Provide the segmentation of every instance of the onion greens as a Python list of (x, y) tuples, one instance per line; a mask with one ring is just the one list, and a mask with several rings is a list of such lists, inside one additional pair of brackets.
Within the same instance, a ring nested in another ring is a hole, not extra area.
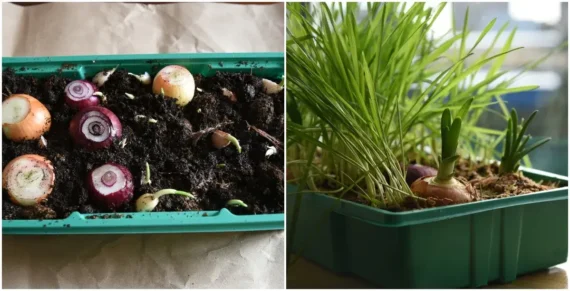
[(538, 111), (533, 112), (526, 121), (522, 118), (520, 127), (518, 124), (518, 116), (516, 110), (512, 108), (506, 131), (506, 137), (503, 155), (501, 159), (501, 163), (499, 169), (499, 173), (502, 175), (509, 173), (513, 173), (517, 172), (522, 158), (532, 151), (548, 142), (552, 138), (544, 138), (534, 144), (528, 148), (524, 148), (530, 139), (530, 135), (525, 135), (527, 129), (530, 123), (536, 115)]

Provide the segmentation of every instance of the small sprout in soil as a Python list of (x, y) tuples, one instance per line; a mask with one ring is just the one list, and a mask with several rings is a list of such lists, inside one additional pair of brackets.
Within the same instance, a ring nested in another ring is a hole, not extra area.
[(136, 211), (141, 212), (149, 212), (153, 211), (156, 206), (158, 205), (160, 197), (166, 195), (180, 195), (189, 197), (193, 199), (196, 197), (190, 193), (176, 190), (174, 189), (164, 189), (154, 193), (150, 193), (144, 194), (139, 197), (136, 202)]
[(129, 93), (125, 93), (125, 94), (129, 99), (134, 100), (135, 98), (135, 96), (134, 95)]
[(161, 87), (160, 92), (161, 97), (164, 97), (165, 96), (165, 92), (163, 87), (162, 89)]
[(107, 97), (101, 92), (97, 92), (93, 93), (93, 96), (97, 96), (101, 98), (101, 102), (103, 103), (107, 103)]
[(233, 200), (229, 200), (226, 204), (226, 207), (242, 207), (246, 208), (249, 206), (242, 201), (243, 200), (235, 199), (231, 199)]
[[(445, 109), (442, 115), (441, 122), (442, 150), (439, 159), (439, 167), (436, 176), (425, 176), (416, 180), (411, 186), (411, 190), (417, 195), (422, 198), (434, 200), (436, 205), (441, 205), (463, 203), (472, 201), (475, 195), (475, 191), (471, 184), (467, 182), (462, 182), (454, 178), (454, 172), (455, 164), (459, 157), (456, 153), (461, 127), (461, 117), (457, 117), (452, 121), (451, 113), (449, 109)], [(460, 110), (459, 116), (464, 116), (461, 112), (466, 112), (471, 105), (472, 99), (470, 99)]]
[(226, 166), (226, 164), (222, 163), (221, 164), (217, 164), (216, 167), (219, 168), (225, 168)]
[(222, 88), (222, 94), (230, 100), (230, 102), (234, 103), (237, 102), (237, 99), (234, 93), (226, 88)]
[(146, 119), (146, 116), (144, 115), (137, 115), (133, 118), (135, 118), (135, 122), (136, 120), (137, 122), (142, 119)]
[(127, 142), (127, 138), (124, 138), (120, 143), (120, 147), (123, 148), (126, 146)]
[(22, 206), (31, 206), (39, 203), (46, 199), (51, 193), (54, 187), (55, 177), (54, 169), (51, 161), (44, 157), (34, 154), (27, 154), (18, 157), (9, 162), (4, 169), (2, 175), (2, 188), (7, 190), (8, 196), (13, 203)]
[(158, 120), (151, 118), (149, 118), (148, 121), (150, 123), (157, 123), (158, 121)]
[(235, 146), (238, 151), (238, 153), (241, 153), (241, 147), (238, 140), (233, 136), (230, 134), (220, 130), (215, 130), (213, 134), (212, 135), (212, 142), (214, 147), (218, 149), (219, 149), (223, 148), (227, 146), (231, 143)]
[(265, 154), (266, 159), (267, 158), (277, 153), (277, 149), (273, 146), (269, 146)]
[(147, 85), (151, 84), (151, 77), (149, 73), (147, 72), (141, 75), (137, 75), (129, 72), (128, 75), (129, 75), (133, 76), (139, 80), (142, 84)]
[(40, 138), (38, 143), (40, 148), (45, 149), (47, 148), (47, 141), (43, 135)]
[(118, 64), (116, 67), (110, 70), (106, 71), (98, 72), (100, 73), (96, 74), (92, 81), (99, 87), (103, 86), (104, 84), (108, 79), (116, 70), (118, 68)]
[(525, 121), (523, 117), (521, 126), (517, 125), (518, 117), (516, 110), (512, 108), (511, 115), (508, 121), (508, 125), (506, 131), (506, 138), (503, 155), (501, 159), (501, 163), (499, 169), (499, 174), (502, 175), (517, 172), (520, 165), (520, 160), (532, 151), (548, 142), (552, 138), (544, 138), (537, 142), (529, 148), (524, 148), (530, 139), (530, 135), (525, 135), (527, 129), (530, 123), (534, 118), (538, 111), (534, 111), (526, 121)]
[(263, 92), (269, 94), (275, 94), (280, 92), (283, 90), (283, 86), (281, 86), (278, 84), (270, 80), (266, 79), (262, 79), (263, 88)]
[(151, 185), (150, 172), (150, 166), (148, 162), (146, 162), (145, 165), (145, 173), (142, 178), (141, 185)]
[(202, 93), (204, 91), (202, 89), (197, 87), (196, 89), (197, 91)]
[(199, 107), (197, 110), (197, 113), (201, 113), (201, 109)]

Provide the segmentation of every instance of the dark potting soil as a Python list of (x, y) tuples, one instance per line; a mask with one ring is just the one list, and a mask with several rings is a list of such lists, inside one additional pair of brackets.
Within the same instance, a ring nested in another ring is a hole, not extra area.
[[(124, 70), (118, 69), (100, 89), (106, 95), (108, 102), (105, 106), (118, 116), (123, 126), (123, 136), (107, 149), (88, 151), (74, 144), (69, 134), (69, 124), (75, 112), (64, 103), (64, 88), (72, 80), (56, 74), (44, 79), (15, 75), (13, 70), (7, 69), (2, 75), (4, 100), (9, 95), (18, 93), (29, 94), (44, 103), (52, 115), (52, 127), (45, 137), (48, 145), (45, 149), (40, 147), (37, 141), (15, 143), (4, 138), (2, 144), (3, 168), (13, 159), (24, 154), (37, 154), (47, 157), (54, 165), (56, 177), (53, 191), (45, 202), (35, 208), (25, 208), (14, 205), (3, 191), (3, 219), (39, 219), (64, 218), (74, 211), (85, 213), (110, 212), (91, 203), (85, 184), (87, 171), (110, 161), (124, 165), (131, 171), (135, 187), (133, 201), (115, 211), (120, 212), (133, 212), (135, 199), (145, 193), (149, 193), (168, 188), (191, 192), (196, 196), (195, 200), (176, 195), (163, 196), (154, 211), (220, 210), (231, 199), (240, 199), (249, 206), (229, 209), (235, 214), (283, 213), (284, 207), (283, 171), (284, 157), (282, 150), (266, 159), (265, 154), (271, 143), (248, 126), (255, 126), (283, 142), (284, 136), (283, 116), (284, 92), (271, 95), (263, 94), (261, 79), (246, 73), (218, 73), (212, 77), (195, 76), (197, 90), (192, 102), (183, 108), (177, 107), (173, 99), (152, 95), (151, 85), (145, 86)], [(219, 129), (231, 134), (239, 140), (243, 152), (238, 153), (233, 144), (218, 150), (211, 145), (211, 133), (212, 129)], [(141, 177), (145, 168), (145, 161), (150, 164), (152, 185), (141, 186)], [(237, 102), (233, 103), (221, 93), (221, 87), (235, 92)], [(134, 117), (139, 114), (159, 120), (155, 124)], [(136, 97), (133, 101), (124, 94), (129, 93)], [(126, 145), (123, 149), (119, 143), (126, 138)]]

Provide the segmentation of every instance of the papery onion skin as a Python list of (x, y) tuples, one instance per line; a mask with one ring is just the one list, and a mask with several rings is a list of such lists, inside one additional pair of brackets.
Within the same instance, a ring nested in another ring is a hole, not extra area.
[[(122, 138), (122, 126), (120, 120), (113, 112), (106, 108), (98, 106), (91, 106), (83, 109), (76, 114), (71, 121), (69, 131), (75, 143), (91, 150), (111, 147), (114, 140)], [(92, 128), (94, 137), (97, 137), (108, 135), (104, 140), (98, 141), (89, 139), (87, 133), (89, 133)], [(89, 127), (83, 128), (87, 126), (85, 123), (90, 117), (94, 121), (98, 121), (100, 122), (93, 125), (100, 125), (97, 127)], [(108, 126), (108, 130), (101, 128), (101, 122)]]
[[(3, 189), (6, 189), (10, 200), (15, 204), (22, 206), (31, 206), (39, 203), (46, 199), (50, 195), (53, 190), (55, 179), (55, 175), (54, 168), (50, 160), (42, 156), (34, 154), (27, 154), (18, 157), (9, 162), (4, 169), (2, 175), (3, 180), (2, 185)], [(48, 183), (48, 188), (38, 194), (36, 198), (27, 198), (21, 197), (15, 193), (13, 184), (15, 179), (17, 179), (17, 173), (14, 167), (18, 164), (16, 163), (24, 161), (32, 163), (37, 163), (42, 165), (43, 181)]]
[[(48, 109), (37, 99), (27, 94), (15, 94), (10, 96), (2, 102), (3, 112), (3, 131), (7, 138), (10, 140), (18, 142), (28, 140), (36, 140), (38, 139), (51, 128), (51, 115)], [(29, 110), (26, 116), (18, 122), (12, 123), (5, 122), (10, 103), (16, 101), (16, 98), (27, 102)]]
[[(87, 107), (99, 105), (100, 101), (98, 97), (93, 95), (98, 90), (95, 84), (87, 81), (81, 80), (76, 80), (71, 82), (66, 86), (65, 90), (66, 96), (65, 100), (67, 105), (75, 109), (82, 109)], [(76, 88), (81, 88), (85, 90), (82, 92), (72, 91), (71, 87)], [(79, 94), (83, 97), (81, 99), (74, 97), (75, 94)]]
[(212, 135), (212, 142), (213, 146), (217, 149), (221, 149), (229, 145), (230, 143), (231, 142), (227, 139), (228, 133), (225, 132), (220, 130), (215, 130)]
[(433, 176), (437, 175), (437, 170), (434, 168), (417, 164), (411, 164), (407, 167), (406, 176), (406, 181), (409, 186), (418, 179), (425, 176)]
[(439, 183), (435, 182), (436, 176), (430, 176), (428, 177), (423, 177), (413, 182), (410, 188), (413, 193), (420, 197), (434, 201), (436, 206), (439, 206), (464, 203), (473, 201), (476, 194), (474, 189), (471, 184), (462, 182), (453, 178), (447, 183)]
[[(131, 172), (125, 166), (114, 163), (108, 163), (93, 169), (88, 173), (86, 182), (90, 199), (99, 206), (109, 210), (115, 210), (121, 206), (129, 203), (133, 196), (134, 186)], [(104, 172), (111, 172), (115, 175), (116, 183), (120, 183), (124, 179), (124, 183), (117, 186), (119, 189), (108, 194), (105, 194), (99, 191), (96, 184), (100, 183), (110, 188), (114, 185), (106, 184), (103, 178), (95, 177), (94, 173), (97, 173), (98, 168), (101, 172), (108, 168), (113, 170)], [(122, 179), (119, 175), (123, 175)]]
[(195, 91), (195, 83), (194, 78), (190, 72), (184, 67), (176, 65), (169, 65), (160, 70), (153, 80), (153, 94), (161, 94), (163, 89), (165, 97), (176, 98), (178, 106), (185, 106), (193, 99)]

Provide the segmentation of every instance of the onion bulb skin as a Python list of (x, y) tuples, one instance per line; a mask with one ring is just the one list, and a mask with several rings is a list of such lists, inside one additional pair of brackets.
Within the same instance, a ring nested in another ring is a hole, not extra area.
[(15, 94), (8, 97), (2, 104), (2, 113), (3, 131), (6, 137), (10, 140), (18, 142), (28, 140), (37, 140), (51, 128), (51, 115), (47, 108), (37, 99), (27, 94)]
[(132, 175), (126, 167), (115, 163), (108, 163), (89, 171), (87, 178), (87, 186), (90, 199), (99, 206), (109, 210), (114, 210), (123, 205), (129, 203), (133, 196), (134, 187)]
[(52, 163), (46, 158), (42, 156), (34, 154), (27, 154), (18, 157), (9, 162), (4, 169), (2, 175), (2, 187), (7, 190), (8, 195), (11, 201), (16, 204), (22, 206), (31, 206), (39, 203), (46, 199), (51, 193), (54, 187), (55, 179), (55, 173)]
[(113, 112), (106, 108), (98, 106), (91, 106), (83, 109), (76, 114), (71, 121), (69, 130), (71, 136), (76, 144), (80, 145), (87, 149), (92, 150), (110, 147), (114, 140), (122, 138), (122, 126), (118, 118)]
[(418, 179), (425, 176), (433, 176), (437, 175), (437, 170), (434, 168), (417, 164), (411, 164), (407, 167), (406, 176), (406, 181), (408, 185), (409, 186), (410, 186)]
[(430, 176), (426, 177), (422, 177), (411, 184), (411, 191), (419, 197), (435, 201), (435, 205), (439, 206), (464, 203), (473, 201), (475, 197), (475, 191), (471, 184), (462, 182), (454, 178), (444, 183), (436, 182), (436, 176)]
[(169, 65), (160, 70), (154, 79), (152, 89), (154, 94), (164, 94), (164, 96), (176, 99), (176, 103), (180, 106), (185, 106), (193, 99), (195, 91), (195, 83), (194, 78), (190, 72), (184, 67), (176, 65)]

